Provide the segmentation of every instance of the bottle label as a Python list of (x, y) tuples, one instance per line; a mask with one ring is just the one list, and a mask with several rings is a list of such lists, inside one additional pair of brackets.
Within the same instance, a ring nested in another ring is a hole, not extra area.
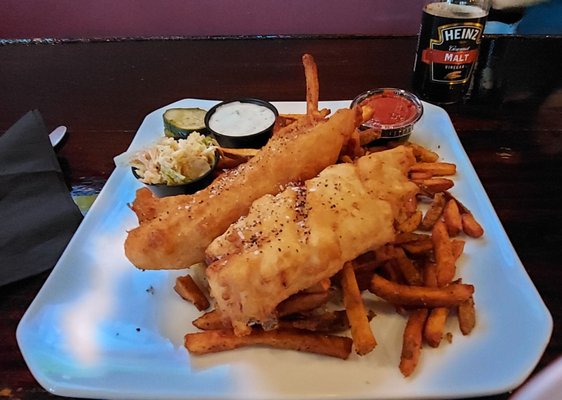
[(483, 30), (483, 25), (479, 23), (469, 23), (465, 22), (439, 26), (437, 29), (437, 38), (430, 39), (429, 48), (422, 50), (421, 61), (430, 65), (430, 76), (432, 81), (445, 83), (456, 84), (466, 83), (470, 77), (476, 60), (478, 56), (478, 49)]

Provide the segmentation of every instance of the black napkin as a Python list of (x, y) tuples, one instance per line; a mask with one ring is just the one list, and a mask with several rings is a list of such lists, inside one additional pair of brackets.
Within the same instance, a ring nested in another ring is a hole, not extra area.
[(82, 215), (72, 199), (65, 183), (61, 169), (48, 137), (48, 132), (39, 111), (30, 111), (0, 137), (0, 286), (44, 271), (54, 266), (82, 219)]

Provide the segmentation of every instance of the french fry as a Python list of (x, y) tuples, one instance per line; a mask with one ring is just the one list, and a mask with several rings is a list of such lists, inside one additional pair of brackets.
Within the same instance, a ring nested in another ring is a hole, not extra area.
[(441, 216), (446, 203), (445, 196), (443, 193), (437, 193), (433, 198), (432, 202), (429, 208), (425, 214), (420, 225), (420, 229), (425, 230), (431, 230), (434, 224), (438, 221)]
[(218, 161), (217, 168), (218, 174), (222, 173), (222, 171), (234, 168), (241, 164), (245, 163), (247, 161), (242, 158), (238, 158), (234, 159), (226, 157), (220, 157)]
[(422, 212), (418, 210), (413, 214), (398, 225), (398, 231), (404, 233), (409, 233), (415, 231), (419, 226), (423, 217), (423, 213)]
[(360, 355), (364, 355), (372, 351), (377, 344), (369, 323), (362, 298), (356, 281), (352, 263), (346, 262), (343, 267), (341, 280), (343, 296), (343, 300), (348, 318), (351, 328), (351, 333), (356, 353)]
[(427, 234), (418, 233), (412, 232), (404, 232), (397, 234), (393, 243), (397, 245), (414, 242), (420, 240), (425, 239), (429, 239), (430, 241), (430, 236)]
[(468, 335), (473, 329), (476, 323), (476, 316), (474, 302), (472, 295), (470, 298), (460, 304), (457, 309), (457, 314), (459, 322), (459, 327), (463, 335)]
[(345, 310), (337, 310), (339, 311), (326, 312), (319, 314), (313, 314), (295, 319), (284, 320), (284, 319), (278, 321), (280, 329), (292, 328), (318, 332), (338, 332), (346, 330), (350, 328), (349, 321)]
[(277, 307), (277, 313), (279, 317), (285, 316), (287, 315), (309, 311), (327, 303), (333, 294), (329, 291), (325, 292), (315, 293), (298, 293), (293, 295), (279, 304)]
[[(319, 314), (306, 315), (296, 319), (282, 320), (278, 320), (279, 328), (291, 328), (322, 332), (334, 332), (343, 331), (349, 328), (349, 322), (345, 310), (327, 312)], [(232, 327), (229, 323), (225, 323), (222, 319), (219, 310), (213, 310), (204, 314), (192, 322), (194, 326), (202, 330), (216, 330), (231, 329)]]
[(431, 287), (438, 287), (437, 281), (437, 277), (436, 264), (437, 263), (426, 260), (426, 261), (423, 267), (423, 274), (424, 286)]
[(460, 212), (462, 216), (462, 225), (464, 233), (471, 237), (475, 238), (479, 238), (484, 234), (484, 230), (480, 224), (477, 221), (470, 210), (450, 193), (448, 192), (443, 192), (447, 199), (453, 199), (457, 202)]
[(410, 141), (407, 145), (411, 147), (413, 151), (414, 155), (418, 161), (425, 162), (436, 162), (439, 158), (438, 154), (428, 149), (421, 145), (411, 142)]
[(319, 84), (317, 66), (315, 61), (311, 54), (304, 54), (302, 57), (302, 62), (304, 67), (306, 84), (306, 115), (310, 118), (317, 118), (318, 114), (319, 88)]
[(413, 263), (406, 255), (402, 248), (395, 248), (396, 258), (396, 262), (397, 266), (405, 280), (407, 284), (417, 286), (423, 285), (423, 279), (421, 273)]
[(184, 338), (184, 344), (190, 353), (201, 355), (206, 354), (231, 350), (245, 346), (256, 345), (261, 345), (281, 349), (286, 349), (319, 354), (335, 357), (342, 359), (348, 359), (352, 346), (352, 342), (351, 338), (332, 335), (323, 335), (316, 333), (305, 332), (293, 329), (280, 329), (268, 331), (253, 329), (251, 333), (245, 336), (236, 336), (232, 330), (222, 330), (206, 331), (186, 334)]
[[(424, 340), (432, 347), (438, 347), (444, 335), (444, 327), (449, 313), (449, 309), (445, 307), (438, 307), (430, 310), (425, 324), (423, 334)], [(437, 278), (436, 264), (428, 261), (424, 265), (424, 285), (428, 287), (438, 287)]]
[(219, 310), (216, 309), (211, 311), (207, 312), (198, 318), (191, 322), (196, 327), (202, 330), (215, 330), (220, 329), (231, 328), (230, 324), (225, 324), (222, 318)]
[(374, 251), (376, 263), (381, 264), (395, 257), (394, 246), (392, 245), (386, 245), (379, 248)]
[(432, 347), (438, 347), (443, 337), (444, 333), (444, 329), (449, 312), (449, 308), (443, 307), (437, 307), (439, 308), (434, 308), (430, 311), (425, 324), (423, 334), (425, 341)]
[(292, 113), (280, 113), (279, 116), (288, 120), (297, 120), (306, 117), (306, 114)]
[(484, 230), (481, 225), (477, 222), (472, 213), (468, 212), (462, 214), (462, 226), (464, 233), (471, 237), (475, 238), (479, 238), (484, 234)]
[[(393, 282), (402, 283), (402, 277), (400, 276), (398, 268), (396, 264), (396, 260), (395, 259), (391, 259), (382, 264), (381, 269), (383, 273), (387, 276), (388, 280), (392, 281)], [(367, 288), (369, 289), (372, 281), (372, 277), (371, 275), (371, 279)]]
[(453, 254), (451, 242), (444, 222), (438, 221), (433, 228), (431, 236), (434, 248), (434, 252), (436, 261), (437, 281), (439, 288), (448, 284), (453, 280), (456, 272), (455, 261)]
[(453, 237), (458, 235), (462, 230), (462, 219), (459, 208), (457, 202), (453, 199), (449, 199), (446, 204), (443, 211), (443, 216), (444, 220), (449, 236)]
[(200, 312), (208, 308), (210, 304), (206, 296), (195, 282), (192, 277), (188, 274), (189, 275), (181, 276), (176, 278), (176, 282), (174, 288), (177, 293), (184, 299), (193, 303)]
[(464, 240), (457, 239), (453, 239), (451, 242), (453, 257), (456, 261), (462, 255), (464, 250), (465, 242)]
[(433, 243), (430, 237), (426, 238), (415, 241), (404, 243), (400, 245), (407, 253), (413, 256), (418, 256), (426, 253), (433, 250)]
[(369, 286), (371, 278), (374, 272), (381, 264), (376, 258), (375, 252), (368, 252), (358, 257), (352, 262), (355, 274), (355, 277), (360, 291), (367, 290)]
[(428, 313), (427, 309), (417, 309), (412, 311), (408, 319), (403, 335), (403, 341), (399, 367), (400, 370), (405, 377), (410, 376), (414, 371), (419, 361), (422, 343), (422, 331)]
[(438, 178), (420, 179), (411, 179), (414, 183), (418, 184), (419, 187), (426, 192), (434, 194), (446, 191), (454, 186), (454, 182), (451, 179), (439, 177)]
[(409, 175), (411, 180), (415, 182), (431, 179), (434, 176), (428, 171), (421, 171), (417, 172), (410, 172)]
[(253, 157), (258, 153), (259, 149), (237, 148), (229, 148), (219, 147), (219, 151), (221, 155), (232, 159), (241, 159), (246, 161)]
[(374, 274), (369, 290), (374, 294), (392, 304), (417, 307), (451, 307), (456, 306), (466, 300), (473, 294), (474, 290), (473, 285), (460, 283), (452, 283), (443, 287), (436, 288), (421, 286), (414, 286), (399, 284), (388, 280), (377, 274)]
[(456, 174), (456, 165), (452, 163), (442, 162), (418, 162), (411, 167), (409, 171), (412, 172), (422, 172), (426, 171), (431, 173), (433, 177), (434, 176), (448, 176)]

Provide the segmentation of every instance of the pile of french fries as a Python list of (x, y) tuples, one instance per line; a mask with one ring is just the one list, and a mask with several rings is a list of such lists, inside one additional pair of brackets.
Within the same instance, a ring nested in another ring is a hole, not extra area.
[[(314, 353), (347, 359), (353, 350), (360, 356), (368, 355), (378, 345), (372, 328), (378, 329), (374, 313), (365, 306), (364, 298), (370, 293), (393, 305), (397, 315), (405, 319), (401, 354), (396, 358), (403, 376), (410, 376), (416, 369), (423, 346), (438, 347), (444, 338), (450, 340), (451, 332), (445, 332), (447, 318), (456, 318), (462, 335), (467, 335), (473, 330), (476, 320), (473, 297), (474, 287), (457, 279), (456, 264), (464, 249), (465, 237), (479, 238), (485, 232), (468, 209), (448, 191), (454, 186), (455, 164), (440, 162), (438, 154), (416, 143), (405, 143), (412, 148), (417, 161), (409, 171), (409, 178), (420, 187), (417, 204), (403, 212), (395, 223), (397, 233), (394, 242), (347, 262), (338, 274), (288, 298), (277, 306), (278, 326), (267, 330), (256, 325), (247, 336), (235, 336), (231, 326), (222, 319), (219, 310), (210, 310), (209, 294), (203, 282), (196, 283), (190, 274), (177, 278), (175, 289), (180, 296), (195, 305), (203, 314), (192, 322), (201, 331), (185, 334), (185, 345), (191, 354), (205, 354), (229, 350), (251, 345), (259, 345)], [(327, 112), (318, 110), (318, 82), (316, 65), (310, 55), (304, 55), (303, 61), (307, 83), (307, 113), (303, 115), (285, 115), (283, 125), (306, 120), (323, 118)], [(349, 162), (362, 155), (386, 149), (366, 146), (377, 133), (357, 131), (355, 138), (340, 158), (340, 162)], [(244, 153), (239, 159), (253, 156)]]

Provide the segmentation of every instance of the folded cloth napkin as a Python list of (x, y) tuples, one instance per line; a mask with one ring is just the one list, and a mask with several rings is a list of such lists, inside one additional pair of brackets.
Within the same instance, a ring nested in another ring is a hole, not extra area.
[(30, 111), (19, 120), (0, 137), (0, 286), (51, 269), (56, 263), (82, 219), (82, 215), (72, 199), (65, 183), (62, 171), (48, 137), (48, 132), (39, 111)]

